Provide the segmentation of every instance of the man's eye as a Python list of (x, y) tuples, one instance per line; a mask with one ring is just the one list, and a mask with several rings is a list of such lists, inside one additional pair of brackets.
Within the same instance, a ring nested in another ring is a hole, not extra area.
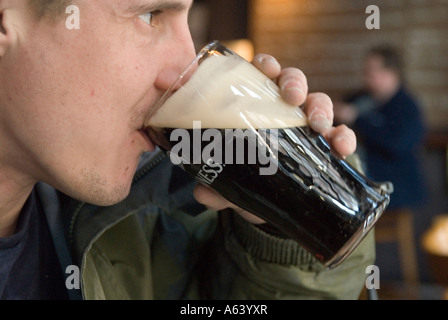
[(146, 24), (151, 25), (152, 25), (155, 14), (152, 12), (147, 12), (147, 13), (140, 15), (139, 14), (139, 18), (145, 22)]

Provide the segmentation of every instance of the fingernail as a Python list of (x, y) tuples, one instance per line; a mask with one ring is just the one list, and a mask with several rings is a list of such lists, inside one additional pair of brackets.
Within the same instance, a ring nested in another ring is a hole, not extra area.
[(323, 132), (327, 130), (331, 127), (331, 123), (329, 119), (327, 118), (325, 114), (312, 112), (309, 117), (309, 120), (310, 124), (315, 131), (319, 132)]
[(268, 55), (266, 57), (266, 55), (258, 58), (258, 62), (262, 65), (264, 66), (268, 64), (271, 64), (275, 65), (280, 66), (279, 62), (273, 57)]
[(350, 137), (346, 135), (342, 135), (342, 136), (336, 138), (336, 143), (340, 144), (344, 144), (348, 146), (350, 150), (352, 150), (354, 146), (353, 145), (353, 141)]
[(303, 93), (303, 90), (300, 82), (295, 79), (287, 79), (282, 85), (281, 89), (283, 92), (292, 91)]
[(283, 83), (281, 88), (282, 94), (286, 101), (294, 102), (297, 101), (297, 97), (299, 97), (303, 95), (303, 90), (301, 85), (300, 82), (294, 79), (290, 79), (288, 80), (287, 80)]

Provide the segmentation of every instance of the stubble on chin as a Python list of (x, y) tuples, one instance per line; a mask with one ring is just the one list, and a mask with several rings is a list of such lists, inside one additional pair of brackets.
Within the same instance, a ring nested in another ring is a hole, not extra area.
[(80, 181), (74, 189), (74, 193), (72, 197), (82, 201), (101, 206), (108, 206), (113, 205), (123, 200), (129, 194), (130, 186), (127, 184), (118, 184), (112, 185), (108, 180), (93, 169), (83, 169), (81, 172)]

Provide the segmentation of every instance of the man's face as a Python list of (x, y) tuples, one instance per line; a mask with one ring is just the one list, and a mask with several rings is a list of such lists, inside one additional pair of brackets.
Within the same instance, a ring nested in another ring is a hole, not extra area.
[(388, 95), (393, 87), (394, 89), (399, 81), (399, 77), (396, 71), (389, 69), (384, 66), (384, 62), (382, 57), (378, 55), (371, 55), (366, 58), (364, 66), (364, 83), (367, 90), (376, 97), (381, 98)]
[[(195, 52), (187, 24), (187, 16), (192, 0), (79, 0), (75, 2), (79, 9), (80, 29), (66, 29), (66, 15), (54, 25), (44, 21), (35, 21), (26, 11), (25, 0), (14, 0), (12, 8), (4, 11), (3, 20), (6, 32), (12, 34), (11, 44), (0, 59), (0, 128), (4, 147), (8, 149), (11, 169), (23, 173), (32, 179), (44, 181), (70, 195), (92, 203), (107, 205), (122, 200), (127, 194), (141, 154), (152, 149), (152, 144), (140, 131), (147, 115), (157, 100), (189, 62), (193, 59)], [(148, 12), (154, 12), (151, 24), (147, 24), (151, 15), (141, 16)]]

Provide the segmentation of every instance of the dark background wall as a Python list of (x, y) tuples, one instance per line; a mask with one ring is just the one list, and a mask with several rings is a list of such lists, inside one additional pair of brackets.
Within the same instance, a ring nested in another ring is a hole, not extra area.
[[(335, 98), (360, 86), (360, 68), (365, 51), (373, 45), (386, 43), (396, 46), (402, 51), (406, 67), (405, 72), (409, 85), (421, 98), (427, 122), (432, 129), (442, 130), (448, 127), (448, 36), (448, 2), (440, 0), (337, 0), (250, 0), (250, 35), (255, 44), (257, 51), (269, 52), (278, 58), (283, 64), (300, 68), (309, 76), (310, 88), (328, 93)], [(366, 9), (370, 5), (376, 5), (380, 11), (380, 30), (367, 30), (365, 23), (367, 18)]]
[(248, 32), (249, 26), (248, 22), (249, 12), (249, 4), (247, 0), (195, 0), (195, 7), (199, 13), (206, 15), (200, 23), (201, 27), (205, 25), (207, 26), (203, 32), (198, 31), (200, 37), (196, 39), (197, 47), (204, 45), (207, 42), (213, 40), (218, 40), (223, 41), (237, 39), (248, 38)]

